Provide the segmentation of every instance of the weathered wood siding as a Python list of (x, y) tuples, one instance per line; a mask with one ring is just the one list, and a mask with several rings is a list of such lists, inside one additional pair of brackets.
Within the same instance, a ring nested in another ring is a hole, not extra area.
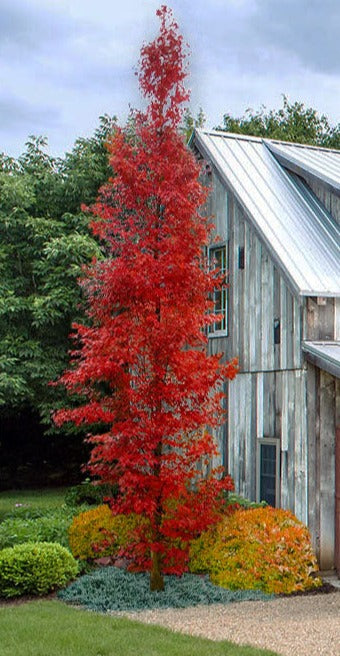
[[(256, 499), (256, 464), (259, 439), (276, 438), (280, 445), (280, 495), (278, 505), (291, 510), (310, 527), (313, 543), (323, 568), (331, 567), (334, 559), (334, 474), (336, 385), (339, 396), (340, 382), (314, 366), (304, 364), (300, 343), (303, 339), (316, 340), (340, 339), (340, 300), (316, 298), (300, 299), (293, 293), (260, 240), (231, 191), (227, 189), (214, 173), (210, 176), (213, 186), (208, 208), (216, 223), (219, 241), (228, 243), (229, 290), (228, 295), (228, 332), (227, 336), (209, 337), (209, 352), (223, 352), (227, 359), (238, 356), (240, 372), (235, 380), (228, 383), (227, 422), (218, 436), (224, 464), (234, 479), (236, 491), (251, 499)], [(328, 191), (311, 184), (315, 192), (333, 215), (340, 223), (340, 200)], [(275, 343), (274, 322), (280, 320), (280, 341)], [(240, 249), (244, 249), (244, 268), (240, 268)]]
[(340, 224), (340, 197), (333, 192), (329, 189), (324, 186), (321, 182), (311, 176), (305, 174), (303, 177), (312, 190), (336, 221)]
[(202, 175), (202, 183), (206, 186), (210, 188), (210, 192), (204, 208), (204, 213), (211, 218), (215, 226), (214, 233), (214, 237), (217, 237), (218, 241), (227, 241), (229, 237), (228, 205), (229, 195), (224, 185), (216, 173), (212, 173), (210, 174)]
[(308, 364), (307, 372), (308, 382), (307, 390), (308, 398), (308, 468), (309, 472), (308, 483), (308, 524), (311, 532), (313, 544), (320, 561), (321, 569), (331, 569), (334, 563), (335, 523), (335, 440), (337, 419), (336, 414), (336, 398), (340, 403), (340, 381), (334, 377), (312, 365)]
[(339, 314), (339, 299), (329, 298), (308, 297), (304, 302), (303, 321), (303, 333), (302, 338), (306, 340), (324, 340), (324, 341), (336, 339), (335, 334), (338, 330), (336, 324), (340, 321)]
[(334, 340), (340, 340), (340, 298), (336, 298), (335, 300), (334, 298)]
[[(217, 175), (212, 174), (212, 191), (207, 210), (214, 218), (218, 240), (228, 244), (228, 264), (230, 288), (228, 294), (228, 335), (224, 337), (209, 337), (210, 352), (224, 352), (227, 359), (237, 356), (239, 360), (240, 372), (236, 379), (228, 384), (228, 406), (226, 434), (222, 431), (218, 434), (220, 449), (223, 453), (223, 462), (234, 479), (236, 492), (252, 499), (256, 499), (256, 457), (259, 437), (277, 437), (281, 442), (281, 460), (280, 505), (294, 511), (302, 521), (307, 521), (307, 423), (306, 400), (306, 374), (302, 369), (301, 338), (302, 334), (303, 304), (291, 291), (275, 266), (267, 250), (256, 235), (242, 209), (230, 191), (222, 184)], [(280, 343), (274, 344), (274, 321), (280, 321)], [(244, 269), (240, 268), (240, 249), (244, 249)]]
[[(218, 240), (228, 242), (228, 268), (229, 272), (228, 309), (228, 337), (209, 337), (210, 349), (213, 353), (224, 352), (227, 358), (238, 357), (241, 371), (248, 372), (271, 371), (301, 368), (301, 348), (302, 302), (291, 291), (275, 267), (269, 254), (251, 227), (242, 209), (231, 192), (227, 191), (220, 181), (217, 175), (212, 175), (212, 191), (207, 209), (214, 218)], [(274, 344), (274, 321), (280, 321), (280, 344)], [(244, 248), (244, 269), (239, 268), (240, 249)]]
[(278, 505), (291, 510), (306, 524), (308, 518), (307, 495), (307, 422), (306, 399), (306, 372), (299, 370), (268, 372), (255, 374), (251, 373), (240, 374), (228, 386), (228, 418), (229, 470), (234, 479), (236, 492), (252, 499), (256, 499), (256, 456), (258, 445), (258, 438), (275, 437), (280, 440), (281, 454), (280, 497)]

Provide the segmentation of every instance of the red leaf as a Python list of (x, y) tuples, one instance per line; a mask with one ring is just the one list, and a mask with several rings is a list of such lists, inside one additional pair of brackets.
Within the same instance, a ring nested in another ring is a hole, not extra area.
[(161, 553), (163, 569), (179, 573), (186, 568), (188, 541), (219, 519), (222, 489), (233, 489), (230, 477), (221, 479), (221, 471), (213, 471), (204, 479), (202, 463), (216, 455), (216, 446), (208, 426), (216, 428), (223, 420), (221, 383), (236, 376), (236, 361), (222, 364), (220, 356), (208, 355), (204, 328), (209, 322), (210, 296), (218, 281), (207, 269), (202, 247), (209, 242), (211, 222), (199, 214), (208, 192), (199, 181), (200, 169), (177, 130), (182, 116), (182, 105), (190, 97), (184, 87), (186, 55), (182, 38), (169, 10), (163, 6), (157, 13), (161, 23), (159, 36), (141, 49), (139, 80), (141, 89), (149, 103), (146, 113), (135, 113), (135, 136), (131, 139), (131, 131), (117, 128), (108, 146), (113, 176), (100, 191), (97, 203), (91, 208), (93, 232), (105, 243), (107, 259), (88, 266), (81, 283), (88, 302), (89, 325), (73, 326), (77, 349), (73, 354), (71, 367), (60, 380), (73, 393), (80, 393), (83, 399), (78, 408), (56, 412), (55, 423), (100, 424), (103, 429), (89, 438), (92, 448), (89, 470), (101, 481), (119, 484), (120, 495), (110, 503), (114, 513), (137, 513), (148, 518), (147, 529), (142, 532), (133, 547), (135, 567), (150, 566), (150, 551)]

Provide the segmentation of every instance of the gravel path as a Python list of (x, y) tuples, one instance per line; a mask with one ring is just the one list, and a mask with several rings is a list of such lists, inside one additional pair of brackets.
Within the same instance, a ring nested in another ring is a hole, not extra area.
[(247, 644), (270, 649), (283, 656), (340, 656), (340, 590), (332, 593), (288, 598), (275, 599), (271, 601), (242, 602), (226, 605), (217, 604), (210, 606), (191, 607), (186, 609), (169, 609), (116, 613), (144, 623), (155, 624), (188, 634), (205, 637), (214, 640), (228, 640), (240, 644)]

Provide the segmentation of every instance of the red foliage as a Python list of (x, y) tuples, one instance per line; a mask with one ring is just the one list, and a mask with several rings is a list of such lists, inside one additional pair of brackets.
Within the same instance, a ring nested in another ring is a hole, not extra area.
[[(183, 86), (185, 56), (181, 36), (169, 10), (164, 6), (157, 12), (161, 22), (160, 34), (152, 43), (142, 47), (139, 79), (141, 89), (150, 102), (146, 113), (135, 114), (135, 139), (118, 127), (109, 145), (110, 162), (115, 175), (101, 192), (93, 211), (92, 230), (105, 242), (109, 257), (103, 262), (94, 262), (82, 283), (88, 298), (91, 326), (74, 325), (75, 335), (80, 347), (73, 354), (73, 366), (61, 379), (68, 389), (86, 396), (87, 400), (80, 408), (56, 412), (56, 423), (71, 421), (77, 424), (100, 422), (106, 426), (106, 433), (91, 436), (92, 450), (89, 470), (102, 481), (119, 484), (121, 495), (111, 503), (114, 513), (143, 513), (149, 520), (151, 529), (141, 538), (140, 553), (155, 552), (168, 555), (175, 563), (179, 554), (171, 540), (180, 539), (185, 542), (217, 520), (221, 489), (232, 489), (231, 477), (221, 478), (221, 472), (213, 471), (204, 479), (200, 465), (216, 454), (215, 444), (206, 426), (215, 427), (221, 423), (222, 382), (236, 374), (236, 362), (221, 364), (220, 356), (207, 356), (205, 326), (217, 318), (209, 315), (211, 294), (217, 283), (202, 255), (212, 225), (197, 211), (206, 199), (207, 191), (199, 182), (199, 167), (177, 131), (182, 112), (181, 105), (189, 97)], [(185, 565), (178, 563), (174, 570), (181, 571)]]

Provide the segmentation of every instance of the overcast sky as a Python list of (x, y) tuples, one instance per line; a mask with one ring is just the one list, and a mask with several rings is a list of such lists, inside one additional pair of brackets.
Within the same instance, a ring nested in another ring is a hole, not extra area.
[[(159, 22), (154, 13), (163, 0), (0, 0), (0, 150), (16, 157), (23, 149), (29, 134), (48, 136), (51, 154), (60, 155), (71, 148), (77, 136), (90, 136), (98, 124), (98, 116), (104, 113), (117, 115), (120, 122), (125, 122), (129, 106), (140, 107), (141, 102), (134, 73), (142, 41), (149, 41), (157, 34)], [(262, 104), (271, 109), (281, 106), (283, 92), (292, 101), (299, 100), (327, 115), (332, 124), (340, 123), (340, 0), (173, 0), (167, 5), (172, 8), (181, 31), (191, 48), (189, 87), (192, 91), (191, 106), (195, 113), (201, 105), (207, 117), (207, 126), (212, 127), (222, 122), (224, 112), (240, 117), (248, 107), (258, 110)]]

